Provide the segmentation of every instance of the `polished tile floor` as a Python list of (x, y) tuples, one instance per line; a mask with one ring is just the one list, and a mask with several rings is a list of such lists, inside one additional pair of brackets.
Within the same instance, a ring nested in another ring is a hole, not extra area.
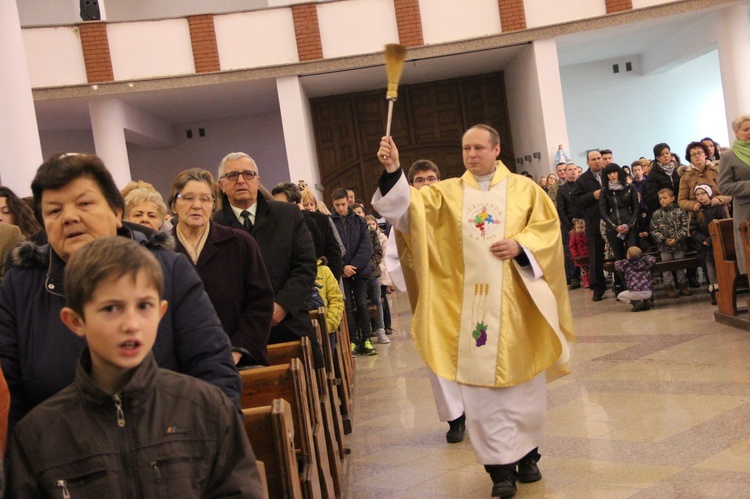
[[(581, 289), (570, 292), (577, 337), (571, 375), (548, 384), (547, 439), (541, 447), (543, 480), (532, 484), (520, 484), (517, 497), (574, 498), (680, 498), (725, 497), (750, 498), (750, 333), (714, 323), (708, 294), (697, 290), (693, 296), (670, 300), (658, 291), (654, 310), (631, 314), (630, 306), (614, 300), (610, 291), (605, 300), (594, 304), (589, 290)], [(393, 300), (394, 326), (399, 329), (389, 345), (377, 345), (378, 356), (355, 358), (357, 373), (353, 432), (347, 442), (352, 451), (348, 464), (347, 498), (371, 498), (490, 497), (491, 480), (474, 458), (469, 436), (460, 444), (446, 444), (447, 423), (439, 423), (425, 367), (408, 334), (411, 316), (405, 295), (396, 295)]]

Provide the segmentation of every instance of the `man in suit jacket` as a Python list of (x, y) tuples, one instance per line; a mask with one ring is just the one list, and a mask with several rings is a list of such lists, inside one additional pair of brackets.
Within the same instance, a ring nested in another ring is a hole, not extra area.
[(266, 200), (263, 195), (258, 195), (260, 182), (257, 165), (251, 157), (244, 153), (231, 153), (221, 160), (218, 170), (219, 186), (222, 191), (222, 206), (214, 215), (214, 222), (247, 231), (256, 239), (269, 275), (275, 295), (271, 334), (269, 344), (298, 340), (301, 336), (308, 336), (312, 343), (317, 367), (323, 367), (322, 353), (313, 333), (312, 324), (306, 304), (313, 287), (317, 272), (314, 244), (301, 212), (297, 206), (272, 200)]
[(572, 194), (573, 204), (583, 212), (588, 240), (590, 266), (589, 281), (590, 287), (593, 291), (593, 301), (599, 301), (603, 299), (606, 287), (603, 270), (603, 263), (605, 242), (601, 235), (600, 226), (601, 216), (599, 206), (599, 200), (602, 184), (608, 180), (602, 177), (603, 162), (601, 153), (597, 151), (590, 151), (587, 155), (588, 170), (579, 176), (575, 184)]

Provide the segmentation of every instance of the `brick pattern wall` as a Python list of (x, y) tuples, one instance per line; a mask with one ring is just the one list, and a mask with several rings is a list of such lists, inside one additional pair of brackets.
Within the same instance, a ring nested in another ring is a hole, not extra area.
[(505, 33), (515, 31), (527, 29), (524, 5), (523, 0), (498, 0), (501, 22), (502, 33)]
[(395, 11), (400, 43), (408, 47), (422, 46), (424, 43), (422, 29), (421, 16), (419, 8), (419, 0), (394, 0)]
[(221, 71), (213, 17), (211, 14), (202, 15), (188, 16), (187, 18), (189, 25), (192, 49), (196, 72), (201, 73)]
[(114, 79), (106, 26), (106, 22), (88, 22), (79, 24), (79, 29), (88, 82), (93, 83), (113, 81)]
[(606, 0), (606, 11), (608, 14), (613, 13), (625, 11), (633, 9), (632, 0)]
[(323, 58), (322, 46), (316, 4), (298, 4), (292, 6), (292, 10), (299, 61), (309, 61)]

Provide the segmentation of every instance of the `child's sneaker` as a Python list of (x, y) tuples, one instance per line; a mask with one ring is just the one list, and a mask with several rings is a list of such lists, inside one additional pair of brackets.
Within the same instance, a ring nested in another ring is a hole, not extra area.
[(351, 352), (353, 356), (357, 356), (358, 355), (360, 351), (356, 344), (353, 341), (350, 345)]
[(387, 344), (391, 342), (391, 341), (388, 337), (387, 339), (386, 333), (384, 329), (380, 329), (376, 331), (377, 342), (381, 344)]
[(365, 355), (369, 356), (373, 355), (377, 355), (377, 351), (374, 348), (372, 344), (370, 339), (369, 338), (365, 340), (363, 344), (360, 348), (360, 352)]

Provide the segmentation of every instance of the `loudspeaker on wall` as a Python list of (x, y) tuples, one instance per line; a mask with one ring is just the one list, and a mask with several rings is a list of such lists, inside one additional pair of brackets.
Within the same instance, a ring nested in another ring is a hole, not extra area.
[(101, 19), (101, 15), (98, 0), (80, 0), (80, 15), (82, 20), (87, 21), (93, 21)]

